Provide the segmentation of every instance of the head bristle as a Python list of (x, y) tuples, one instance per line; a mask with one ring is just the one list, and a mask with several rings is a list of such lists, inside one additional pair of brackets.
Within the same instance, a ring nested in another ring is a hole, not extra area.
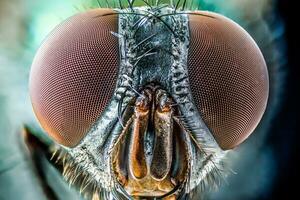
[(153, 7), (157, 7), (163, 5), (167, 5), (172, 8), (176, 11), (181, 10), (179, 11), (190, 10), (197, 10), (199, 5), (195, 5), (197, 1), (191, 0), (96, 0), (97, 6), (101, 8), (108, 8), (125, 9), (129, 9), (133, 11), (134, 6), (135, 7), (144, 6), (152, 8)]

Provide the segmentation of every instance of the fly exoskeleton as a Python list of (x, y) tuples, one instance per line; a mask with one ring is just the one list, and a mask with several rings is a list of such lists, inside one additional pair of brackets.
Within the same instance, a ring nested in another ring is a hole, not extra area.
[(242, 143), (253, 131), (259, 122), (265, 110), (268, 96), (268, 74), (264, 59), (258, 47), (249, 34), (233, 21), (221, 15), (212, 12), (184, 10), (185, 3), (163, 4), (151, 4), (146, 2), (145, 6), (134, 8), (134, 1), (128, 1), (128, 7), (122, 6), (118, 9), (95, 9), (78, 14), (68, 19), (55, 28), (43, 43), (37, 53), (32, 66), (30, 81), (30, 93), (34, 111), (41, 125), (56, 143), (54, 158), (63, 161), (63, 175), (70, 183), (81, 187), (81, 191), (94, 198), (138, 199), (143, 198), (169, 199), (196, 198), (209, 187), (218, 185), (222, 177), (226, 175), (224, 161), (227, 152)]

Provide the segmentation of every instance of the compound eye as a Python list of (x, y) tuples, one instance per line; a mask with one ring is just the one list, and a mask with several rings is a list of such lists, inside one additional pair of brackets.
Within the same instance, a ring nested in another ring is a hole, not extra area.
[(188, 68), (191, 91), (194, 99), (194, 102), (204, 121), (212, 133), (221, 148), (226, 150), (234, 148), (246, 139), (253, 131), (258, 124), (265, 110), (267, 101), (269, 88), (267, 68), (262, 54), (254, 41), (247, 32), (234, 22), (223, 16), (208, 12), (200, 12), (189, 15), (190, 33), (190, 46), (188, 60)]
[(111, 9), (96, 9), (71, 17), (61, 24), (48, 36), (39, 49), (32, 64), (30, 79), (30, 95), (34, 111), (40, 123), (47, 133), (59, 144), (69, 147), (75, 147), (84, 137), (108, 104), (113, 94), (117, 77), (119, 61), (118, 40), (111, 32), (118, 32), (118, 18)]

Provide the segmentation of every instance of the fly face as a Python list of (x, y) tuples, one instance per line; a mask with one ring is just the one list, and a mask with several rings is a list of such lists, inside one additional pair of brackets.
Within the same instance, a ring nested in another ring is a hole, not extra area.
[(132, 116), (128, 121), (122, 133), (119, 137), (113, 148), (112, 157), (112, 170), (116, 179), (125, 190), (129, 194), (133, 196), (165, 196), (172, 193), (177, 190), (180, 185), (184, 184), (188, 175), (188, 170), (189, 166), (188, 159), (189, 158), (188, 149), (185, 138), (179, 127), (175, 125), (174, 118), (178, 112), (173, 108), (174, 103), (169, 95), (165, 91), (155, 84), (150, 84), (144, 89), (136, 100)]
[(64, 175), (70, 182), (82, 185), (81, 190), (96, 196), (121, 198), (166, 198), (195, 197), (196, 193), (205, 191), (206, 186), (216, 186), (223, 172), (223, 161), (227, 151), (237, 146), (248, 137), (260, 121), (266, 105), (268, 93), (268, 76), (264, 60), (254, 41), (243, 29), (229, 19), (214, 13), (180, 11), (173, 7), (159, 5), (115, 10), (105, 9), (96, 9), (72, 17), (57, 27), (48, 37), (40, 48), (34, 60), (31, 73), (30, 90), (33, 108), (41, 124), (46, 131), (61, 147), (64, 153)]

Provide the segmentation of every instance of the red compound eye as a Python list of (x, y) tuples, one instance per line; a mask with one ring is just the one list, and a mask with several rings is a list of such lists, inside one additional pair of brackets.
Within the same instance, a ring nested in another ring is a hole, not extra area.
[(55, 141), (65, 146), (72, 147), (79, 143), (108, 104), (115, 88), (119, 64), (118, 39), (110, 33), (111, 31), (118, 32), (118, 19), (117, 15), (103, 15), (115, 12), (108, 9), (97, 9), (73, 16), (58, 26), (47, 38), (43, 43), (37, 53), (33, 63), (30, 79), (30, 92), (33, 108), (38, 119), (42, 126)]
[(190, 31), (190, 47), (188, 61), (188, 67), (191, 91), (196, 105), (203, 119), (219, 144), (222, 149), (229, 149), (233, 148), (245, 140), (252, 132), (260, 120), (264, 112), (266, 106), (268, 95), (268, 75), (266, 65), (263, 57), (259, 49), (256, 44), (246, 31), (232, 21), (222, 16), (208, 12), (201, 12), (197, 13), (212, 16), (189, 15)]

